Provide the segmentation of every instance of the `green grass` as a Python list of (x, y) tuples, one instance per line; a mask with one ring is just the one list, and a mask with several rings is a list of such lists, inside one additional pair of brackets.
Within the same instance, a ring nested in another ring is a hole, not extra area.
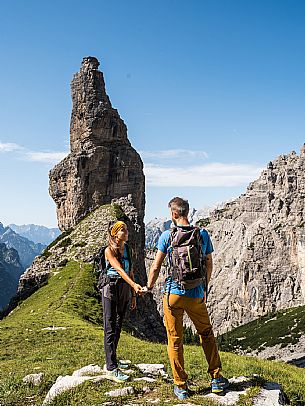
[(305, 332), (305, 306), (292, 308), (265, 316), (235, 329), (219, 337), (218, 342), (221, 348), (226, 351), (233, 351), (240, 349), (245, 351), (262, 350), (267, 347), (271, 347), (279, 343), (283, 348), (289, 344), (296, 344), (298, 340)]
[[(98, 296), (94, 288), (95, 278), (91, 270), (91, 265), (73, 262), (69, 262), (65, 267), (51, 277), (47, 285), (41, 288), (14, 310), (12, 314), (0, 322), (0, 404), (10, 406), (40, 405), (48, 391), (59, 375), (67, 375), (88, 364), (96, 364), (103, 365), (104, 361), (101, 307)], [(305, 371), (292, 366), (248, 357), (242, 357), (228, 353), (221, 353), (224, 373), (227, 377), (242, 375), (258, 374), (265, 380), (271, 380), (281, 383), (288, 397), (292, 400), (291, 405), (305, 405)], [(123, 331), (118, 350), (120, 357), (131, 359), (133, 363), (145, 362), (164, 363), (169, 371), (166, 345), (142, 341)], [(209, 377), (206, 372), (207, 365), (200, 347), (185, 345), (185, 362), (189, 377), (194, 385), (194, 395), (191, 399), (192, 404), (213, 405), (211, 401), (203, 400), (202, 395), (209, 392)], [(59, 396), (51, 405), (99, 405), (111, 399), (104, 394), (115, 385), (107, 381), (97, 384), (89, 382)], [(150, 398), (160, 398), (160, 404), (173, 404), (177, 403), (172, 394), (172, 383), (160, 380), (152, 384), (131, 382), (138, 395), (117, 399), (116, 404), (125, 404), (129, 400), (134, 404), (143, 403), (142, 387), (147, 386), (151, 387)], [(36, 387), (21, 383), (25, 374), (44, 372), (43, 385)], [(256, 394), (263, 381), (257, 381), (254, 387), (247, 396), (240, 400), (239, 405), (251, 405), (251, 397)], [(42, 329), (50, 326), (65, 327), (65, 330), (47, 331)], [(164, 402), (170, 398), (170, 403)]]

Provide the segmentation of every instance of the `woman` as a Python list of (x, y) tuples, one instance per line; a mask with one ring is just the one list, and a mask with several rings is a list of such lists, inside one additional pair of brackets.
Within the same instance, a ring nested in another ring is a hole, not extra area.
[(134, 282), (134, 276), (131, 267), (130, 251), (127, 244), (128, 236), (128, 230), (126, 224), (120, 220), (109, 226), (108, 233), (108, 246), (105, 251), (107, 275), (110, 281), (102, 290), (103, 319), (104, 321), (104, 345), (106, 360), (106, 364), (104, 368), (108, 378), (118, 382), (123, 382), (130, 378), (119, 369), (129, 368), (127, 364), (123, 364), (118, 361), (116, 352), (121, 331), (123, 319), (125, 315), (129, 301), (131, 288), (132, 288), (132, 297), (131, 308), (133, 311), (136, 307), (136, 293), (142, 292), (142, 287)]

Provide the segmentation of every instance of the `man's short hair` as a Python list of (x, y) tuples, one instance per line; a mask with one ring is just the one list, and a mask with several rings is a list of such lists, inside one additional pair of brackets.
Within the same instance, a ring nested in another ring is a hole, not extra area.
[(180, 217), (187, 217), (189, 212), (189, 205), (188, 201), (182, 198), (178, 197), (175, 197), (169, 201), (168, 206), (170, 209), (178, 213)]

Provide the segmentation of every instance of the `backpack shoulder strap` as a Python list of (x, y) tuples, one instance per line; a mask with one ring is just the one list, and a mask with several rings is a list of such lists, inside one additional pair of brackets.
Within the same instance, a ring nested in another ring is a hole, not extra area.
[(95, 254), (94, 261), (94, 268), (96, 272), (100, 272), (106, 269), (106, 265), (105, 250), (108, 247), (106, 246), (102, 247), (101, 247), (96, 255)]
[(132, 263), (132, 251), (129, 245), (126, 242), (126, 248), (127, 256), (129, 263), (129, 268), (131, 271)]
[(169, 239), (170, 245), (171, 247), (172, 245), (172, 243), (178, 230), (179, 229), (175, 226), (171, 227), (169, 231), (170, 231)]

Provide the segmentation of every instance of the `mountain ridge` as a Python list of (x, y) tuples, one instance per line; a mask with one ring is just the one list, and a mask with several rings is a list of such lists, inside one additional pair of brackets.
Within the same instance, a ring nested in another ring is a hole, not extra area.
[(10, 228), (18, 234), (37, 244), (38, 243), (42, 244), (46, 246), (50, 244), (53, 240), (59, 236), (61, 232), (58, 228), (49, 228), (42, 225), (30, 224), (17, 225), (13, 223), (8, 225)]

